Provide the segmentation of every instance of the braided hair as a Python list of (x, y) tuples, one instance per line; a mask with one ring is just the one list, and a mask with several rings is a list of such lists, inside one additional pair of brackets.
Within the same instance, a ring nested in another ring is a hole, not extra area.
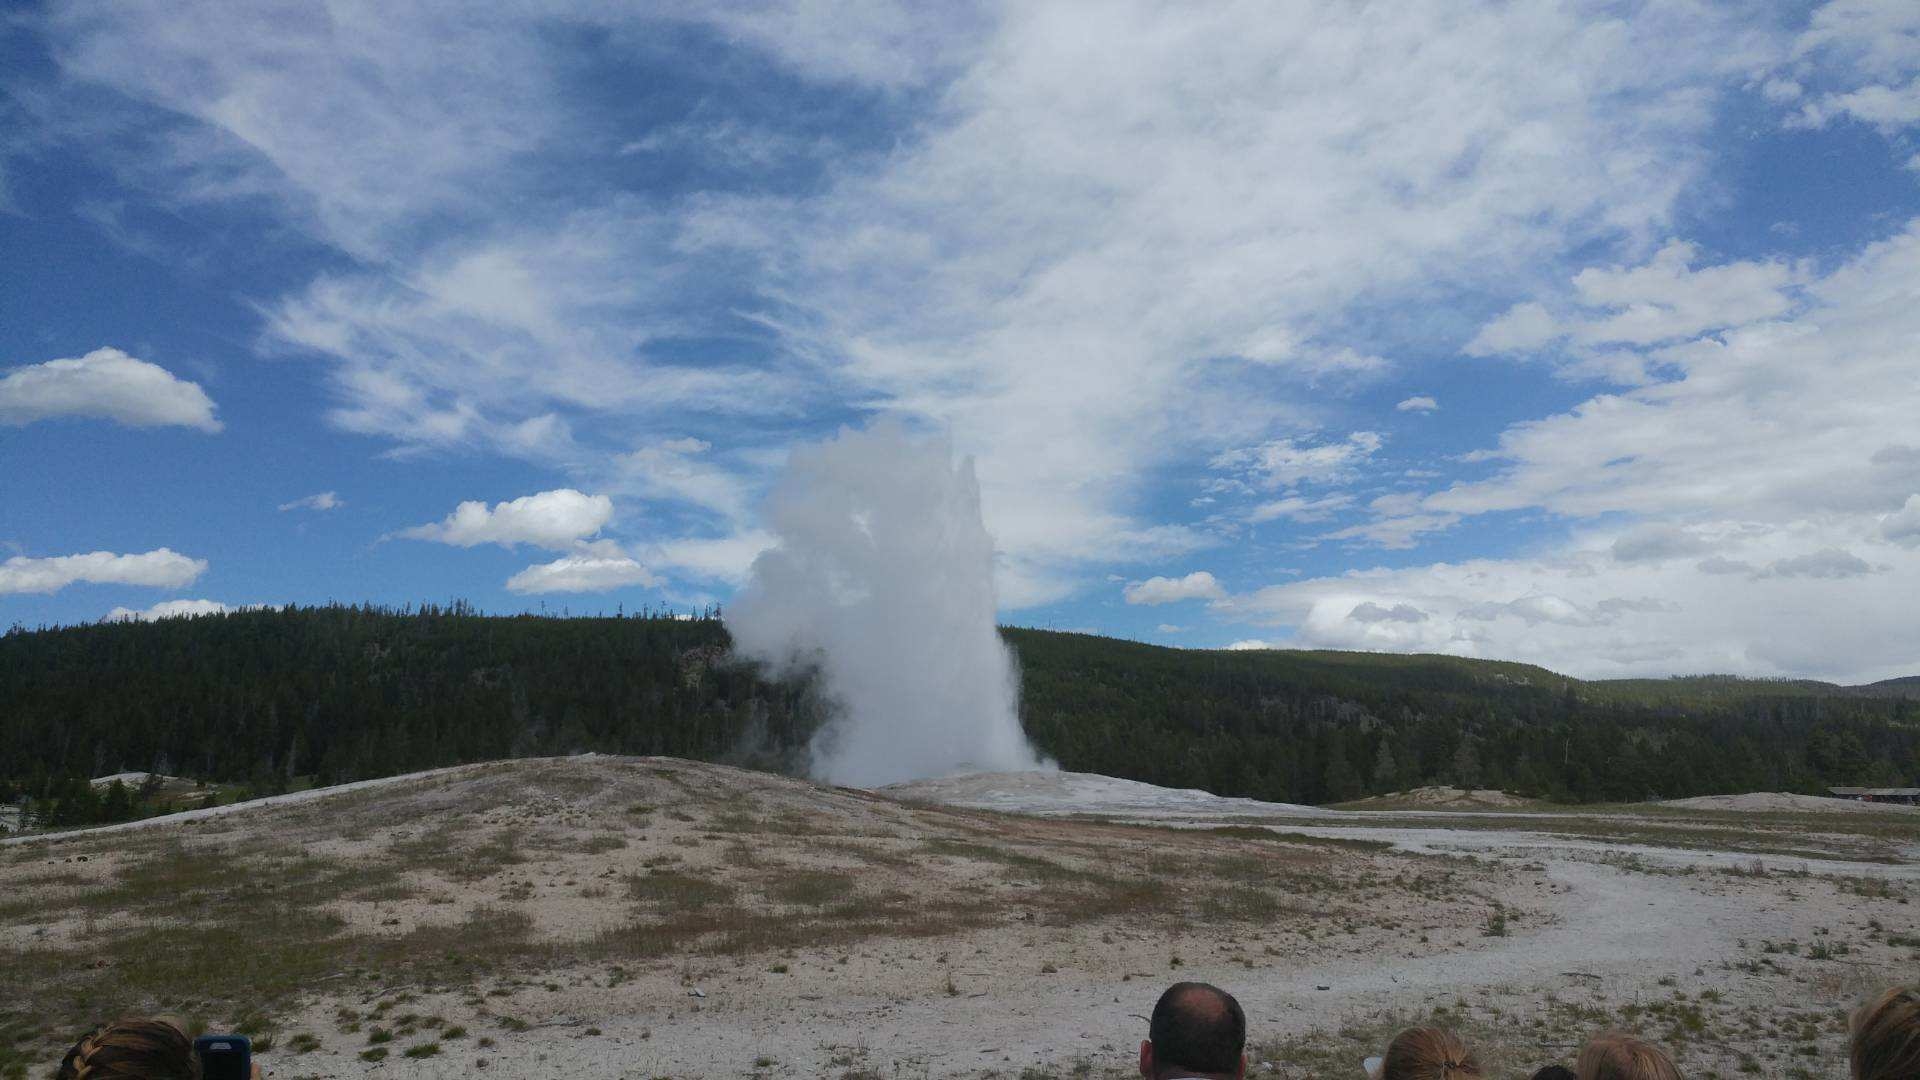
[(200, 1080), (201, 1070), (192, 1042), (178, 1026), (165, 1020), (133, 1017), (118, 1020), (85, 1034), (65, 1055), (55, 1075), (57, 1080)]

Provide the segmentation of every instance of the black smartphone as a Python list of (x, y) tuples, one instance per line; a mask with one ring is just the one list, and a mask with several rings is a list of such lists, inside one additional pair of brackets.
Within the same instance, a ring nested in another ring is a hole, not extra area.
[(201, 1062), (203, 1080), (249, 1080), (251, 1072), (251, 1045), (248, 1037), (237, 1035), (203, 1035), (194, 1040), (195, 1051)]

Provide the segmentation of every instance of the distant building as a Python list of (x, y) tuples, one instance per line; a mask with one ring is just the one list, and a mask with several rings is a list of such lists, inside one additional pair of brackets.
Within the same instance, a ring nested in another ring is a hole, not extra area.
[(1911, 805), (1920, 804), (1920, 788), (1876, 788), (1854, 787), (1829, 787), (1829, 793), (1834, 797), (1863, 802), (1888, 803)]

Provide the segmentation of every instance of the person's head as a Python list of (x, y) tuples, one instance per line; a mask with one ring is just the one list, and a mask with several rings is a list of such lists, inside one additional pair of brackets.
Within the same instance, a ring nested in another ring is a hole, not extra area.
[(1151, 1016), (1149, 1039), (1140, 1045), (1140, 1072), (1151, 1080), (1184, 1075), (1227, 1078), (1244, 1076), (1245, 1016), (1238, 1002), (1227, 992), (1205, 983), (1183, 982), (1169, 987), (1157, 1001)]
[(1631, 1035), (1619, 1032), (1608, 1032), (1591, 1039), (1582, 1050), (1576, 1064), (1576, 1080), (1680, 1080), (1678, 1071), (1670, 1058), (1656, 1045)]
[(1539, 1068), (1529, 1080), (1577, 1080), (1576, 1075), (1572, 1070), (1560, 1065), (1550, 1065)]
[(1428, 1027), (1405, 1030), (1397, 1035), (1389, 1045), (1381, 1065), (1380, 1080), (1466, 1080), (1481, 1076), (1479, 1063), (1470, 1049), (1454, 1034), (1443, 1029)]
[(1856, 1012), (1852, 1020), (1851, 1064), (1853, 1080), (1905, 1080), (1920, 1076), (1920, 987), (1896, 987), (1883, 992)]
[(161, 1019), (121, 1018), (84, 1036), (68, 1051), (56, 1074), (57, 1080), (199, 1080), (201, 1069), (191, 1041), (177, 1025)]

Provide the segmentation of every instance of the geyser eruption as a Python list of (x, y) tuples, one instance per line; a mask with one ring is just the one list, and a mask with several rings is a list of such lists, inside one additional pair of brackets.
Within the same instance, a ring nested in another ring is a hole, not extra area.
[(739, 653), (782, 669), (815, 668), (834, 713), (810, 745), (810, 773), (824, 782), (866, 787), (963, 771), (1021, 771), (1044, 767), (1018, 724), (1015, 665), (996, 629), (992, 541), (984, 526), (972, 459), (956, 464), (945, 439), (914, 439), (897, 423), (884, 421), (795, 451), (762, 513), (778, 544), (756, 558), (749, 581), (725, 615)]

